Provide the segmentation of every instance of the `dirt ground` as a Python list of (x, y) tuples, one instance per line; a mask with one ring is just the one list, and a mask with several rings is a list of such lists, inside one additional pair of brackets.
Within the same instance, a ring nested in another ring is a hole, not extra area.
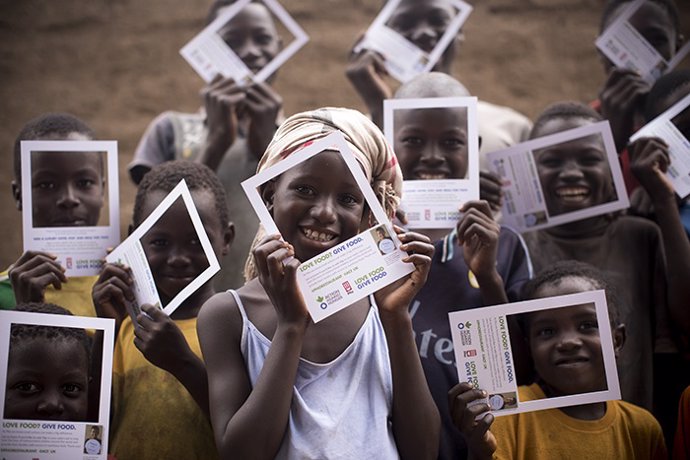
[[(198, 92), (203, 82), (178, 54), (179, 49), (201, 29), (210, 0), (0, 0), (0, 210), (3, 222), (0, 240), (0, 269), (15, 261), (21, 252), (21, 213), (17, 212), (10, 193), (13, 141), (25, 121), (46, 111), (68, 111), (84, 119), (96, 129), (99, 139), (119, 141), (119, 152), (122, 230), (129, 224), (135, 190), (125, 170), (141, 135), (153, 117), (167, 109), (195, 111), (200, 103)], [(455, 74), (471, 91), (484, 100), (513, 107), (533, 118), (549, 102), (566, 99), (588, 101), (595, 97), (604, 77), (593, 45), (603, 0), (474, 0), (475, 9), (464, 27), (466, 39), (456, 61)], [(343, 74), (350, 47), (376, 15), (382, 0), (281, 0), (285, 7), (310, 35), (310, 42), (280, 70), (275, 86), (284, 99), (285, 114), (326, 105), (364, 108)], [(678, 0), (686, 24), (690, 24), (690, 1)]]

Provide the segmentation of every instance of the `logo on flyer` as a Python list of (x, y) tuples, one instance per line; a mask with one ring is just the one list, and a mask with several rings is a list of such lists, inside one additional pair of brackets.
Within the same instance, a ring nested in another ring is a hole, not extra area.
[(73, 265), (73, 261), (72, 257), (67, 257), (66, 260), (66, 268), (68, 269), (72, 269)]
[(349, 281), (344, 281), (342, 284), (343, 287), (348, 295), (353, 293), (354, 292), (352, 287)]
[(458, 323), (457, 327), (461, 330), (466, 329), (464, 328), (470, 329), (472, 324), (470, 321), (468, 321), (464, 323)]
[(476, 349), (471, 349), (463, 352), (464, 357), (467, 358), (474, 357), (478, 354), (477, 353)]

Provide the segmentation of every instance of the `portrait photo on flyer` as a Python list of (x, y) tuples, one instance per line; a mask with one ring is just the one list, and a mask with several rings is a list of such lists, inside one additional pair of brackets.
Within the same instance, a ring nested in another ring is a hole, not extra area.
[(389, 99), (384, 101), (384, 133), (395, 152), (404, 177), (402, 209), (404, 210), (408, 228), (430, 229), (435, 228), (454, 228), (460, 217), (459, 210), (466, 201), (479, 199), (479, 142), (477, 120), (477, 97), (440, 97), (431, 98)]
[[(653, 29), (655, 34), (650, 38), (645, 38), (645, 31), (640, 29), (640, 24), (645, 24), (649, 13), (645, 8), (649, 6), (647, 0), (636, 0), (629, 3), (617, 17), (609, 24), (601, 35), (596, 39), (595, 44), (598, 49), (615, 67), (633, 70), (639, 74), (647, 83), (652, 84), (662, 75), (675, 68), (690, 52), (690, 43), (685, 43), (673, 52), (667, 47), (663, 47), (658, 37), (659, 33), (657, 28)], [(678, 32), (679, 36), (686, 36), (690, 29), (684, 30), (681, 24), (677, 25), (682, 28)]]
[(0, 311), (0, 376), (2, 384), (0, 399), (2, 426), (0, 442), (0, 458), (7, 459), (20, 458), (105, 460), (107, 456), (111, 391), (112, 357), (114, 338), (114, 320), (110, 319), (73, 316), (59, 306), (44, 304), (32, 311)]
[(96, 276), (99, 272), (108, 248), (116, 246), (120, 241), (117, 141), (21, 141), (21, 191), (23, 234), (23, 249), (46, 252), (57, 256), (57, 260), (66, 271), (66, 276)]
[[(620, 165), (608, 121), (604, 121), (535, 139), (502, 150), (486, 153), (490, 171), (503, 178), (504, 203), (502, 208), (503, 223), (521, 232), (548, 228), (628, 208), (629, 202)], [(562, 177), (571, 175), (574, 170), (576, 177)]]
[[(620, 391), (615, 356), (614, 343), (605, 292), (600, 290), (448, 313), (459, 379), (487, 392), (488, 397), (475, 403), (483, 402), (491, 406), (491, 412), (496, 416), (620, 399)], [(515, 343), (511, 338), (525, 339), (531, 360), (531, 368), (516, 365)], [(564, 350), (557, 345), (563, 334), (577, 334), (583, 345), (575, 349)], [(520, 396), (518, 381), (539, 397), (525, 398)]]
[[(135, 299), (128, 307), (130, 315), (136, 316), (140, 311), (140, 305), (147, 304), (157, 306), (169, 315), (186, 299), (220, 270), (220, 266), (186, 183), (183, 178), (175, 187), (139, 226), (116, 248), (106, 258), (107, 262), (125, 265), (131, 269), (133, 276), (133, 288)], [(166, 246), (173, 239), (170, 230), (176, 228), (176, 233), (185, 235), (185, 241), (173, 244), (192, 244), (199, 247), (194, 251), (204, 258), (202, 269), (181, 277), (177, 274), (173, 277), (168, 275), (164, 268), (167, 261), (167, 252)]]
[[(431, 71), (449, 46), (459, 35), (460, 29), (469, 16), (473, 8), (470, 4), (460, 0), (449, 0), (442, 5), (438, 2), (427, 5), (422, 2), (403, 0), (389, 0), (369, 27), (363, 39), (355, 47), (354, 52), (358, 53), (366, 49), (382, 54), (388, 73), (400, 82), (405, 82), (422, 73)], [(423, 20), (443, 32), (438, 40), (425, 40), (421, 42), (415, 39), (415, 30)]]
[(239, 85), (247, 85), (253, 82), (262, 82), (268, 79), (293, 55), (309, 40), (307, 34), (282, 6), (275, 0), (239, 0), (221, 9), (217, 17), (205, 28), (181, 49), (180, 53), (202, 78), (208, 84), (218, 75), (232, 79)]
[[(342, 133), (335, 132), (308, 145), (242, 183), (245, 192), (267, 234), (280, 234), (284, 241), (304, 249), (305, 254), (297, 273), (297, 281), (313, 320), (318, 322), (414, 271), (414, 265), (401, 261), (408, 255), (400, 249), (400, 241)], [(341, 206), (344, 210), (364, 206), (365, 212), (361, 219), (357, 217), (358, 222), (352, 222), (348, 235), (356, 233), (345, 240), (341, 235), (344, 225), (316, 217), (301, 221), (297, 209), (315, 206), (315, 202), (327, 199), (327, 206)], [(280, 217), (291, 216), (299, 221), (291, 226), (300, 228), (289, 233), (280, 230), (281, 222), (273, 220), (279, 211)], [(332, 177), (342, 178), (340, 188), (332, 193), (333, 183)], [(280, 196), (281, 207), (273, 205), (273, 196)], [(330, 201), (331, 193), (337, 196), (337, 203)]]
[(630, 142), (645, 137), (658, 137), (667, 143), (670, 160), (666, 176), (671, 182), (678, 196), (683, 199), (690, 195), (690, 93), (639, 130), (630, 138)]

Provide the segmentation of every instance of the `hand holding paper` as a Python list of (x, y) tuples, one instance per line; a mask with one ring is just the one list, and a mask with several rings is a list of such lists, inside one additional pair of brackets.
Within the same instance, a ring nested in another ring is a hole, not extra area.
[(474, 460), (491, 459), (497, 447), (497, 441), (489, 430), (494, 418), (493, 414), (488, 413), (490, 409), (488, 404), (481, 402), (489, 396), (484, 390), (474, 389), (468, 382), (461, 382), (450, 390), (448, 394), (450, 411), (453, 422), (463, 435), (468, 445), (470, 458)]
[(134, 327), (134, 344), (150, 363), (175, 375), (176, 366), (185, 365), (185, 361), (180, 358), (189, 354), (193, 354), (182, 332), (172, 319), (160, 309), (149, 304), (143, 304), (141, 308), (142, 312), (136, 316), (136, 321), (139, 327)]
[(259, 158), (262, 156), (266, 148), (270, 142), (276, 129), (276, 120), (282, 108), (283, 101), (280, 95), (272, 89), (270, 85), (264, 82), (257, 82), (246, 88), (246, 93), (245, 106), (251, 120), (248, 139), (249, 145), (252, 152)]
[(609, 121), (617, 152), (623, 150), (629, 137), (635, 130), (636, 117), (642, 113), (646, 95), (650, 89), (650, 85), (635, 71), (626, 69), (614, 68), (610, 73), (599, 95), (602, 116)]
[(460, 210), (462, 216), (456, 228), (458, 244), (462, 246), (464, 259), (468, 267), (478, 279), (494, 278), (496, 274), (496, 263), (500, 226), (493, 220), (489, 204), (485, 201), (469, 201)]
[(666, 175), (669, 166), (671, 161), (668, 150), (668, 146), (662, 139), (650, 137), (645, 137), (638, 139), (629, 145), (628, 149), (630, 154), (631, 162), (631, 169), (633, 173), (650, 195), (653, 201), (664, 200), (670, 198), (674, 198), (675, 194), (673, 185)]
[(379, 53), (375, 51), (367, 49), (363, 49), (358, 51), (352, 50), (346, 71), (348, 78), (367, 106), (368, 110), (372, 117), (372, 121), (381, 129), (383, 126), (383, 101), (387, 99), (391, 99), (393, 95), (392, 91), (384, 79), (388, 74), (383, 56)]
[(65, 275), (65, 270), (60, 264), (55, 255), (41, 251), (27, 250), (10, 269), (9, 274), (16, 301), (17, 303), (30, 302), (41, 302), (44, 298), (45, 289), (51, 285), (57, 290), (61, 289), (63, 283), (67, 283), (68, 281)]
[(135, 300), (133, 288), (133, 281), (131, 269), (121, 264), (115, 263), (105, 263), (102, 271), (92, 289), (92, 297), (95, 309), (99, 317), (110, 318), (115, 319), (116, 325), (116, 330), (118, 330), (121, 323), (127, 315), (127, 304)]

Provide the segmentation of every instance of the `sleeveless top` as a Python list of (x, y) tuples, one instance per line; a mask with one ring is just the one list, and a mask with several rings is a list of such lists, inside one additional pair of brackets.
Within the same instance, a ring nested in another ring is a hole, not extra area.
[[(338, 357), (327, 363), (316, 363), (300, 358), (293, 390), (293, 396), (287, 429), (276, 459), (345, 459), (362, 458), (395, 459), (399, 458), (392, 430), (392, 378), (386, 339), (374, 298), (370, 297), (371, 306), (366, 319), (352, 342)], [(252, 386), (256, 383), (272, 342), (249, 321), (239, 295), (235, 291), (230, 290), (239, 308), (243, 322), (241, 341), (241, 350)]]

